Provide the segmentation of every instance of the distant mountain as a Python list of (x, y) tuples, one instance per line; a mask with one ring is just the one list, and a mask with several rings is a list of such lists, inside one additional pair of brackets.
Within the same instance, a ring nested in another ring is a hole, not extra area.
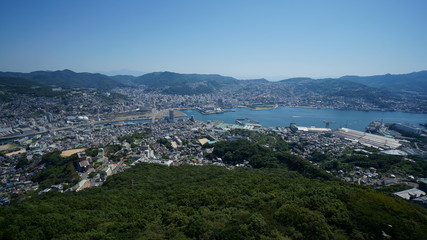
[(134, 84), (133, 82), (137, 77), (130, 75), (114, 75), (116, 76), (112, 76), (110, 77), (116, 81), (116, 82), (128, 85), (130, 85)]
[(320, 80), (305, 80), (306, 82), (302, 84), (300, 90), (305, 91), (309, 91), (321, 94), (332, 96), (355, 97), (359, 97), (367, 99), (370, 98), (390, 98), (396, 95), (386, 90), (381, 89), (368, 86), (363, 84), (345, 80), (329, 79), (324, 79)]
[(179, 84), (184, 84), (205, 82), (214, 82), (220, 84), (225, 84), (236, 83), (239, 81), (236, 79), (231, 77), (227, 77), (215, 74), (182, 74), (171, 72), (155, 72), (153, 73), (149, 73), (136, 78), (134, 82), (142, 84), (149, 86), (156, 87), (171, 86)]
[(337, 79), (321, 79), (299, 78), (293, 78), (295, 79), (286, 80), (275, 83), (274, 88), (275, 92), (272, 92), (270, 95), (276, 94), (281, 95), (290, 95), (296, 98), (309, 99), (314, 97), (321, 98), (322, 103), (334, 105), (334, 102), (342, 100), (339, 99), (346, 99), (347, 103), (352, 102), (352, 105), (357, 105), (356, 101), (364, 100), (365, 102), (381, 108), (389, 108), (389, 101), (399, 101), (402, 99), (399, 94), (379, 88), (370, 87), (363, 84), (345, 80)]
[(144, 74), (146, 74), (146, 72), (139, 71), (127, 69), (121, 69), (121, 70), (105, 71), (98, 72), (100, 73), (109, 76), (125, 75), (136, 76), (140, 76)]
[(94, 88), (98, 89), (107, 90), (117, 87), (122, 87), (127, 85), (118, 82), (112, 78), (105, 75), (100, 74), (96, 73), (77, 73), (70, 70), (63, 70), (61, 71), (37, 71), (29, 73), (4, 72), (0, 72), (0, 76), (7, 77), (17, 77), (32, 80), (45, 85), (62, 87), (65, 88)]
[(2, 88), (3, 91), (5, 88), (24, 87), (28, 88), (33, 87), (40, 87), (44, 85), (35, 81), (21, 78), (13, 77), (0, 77), (0, 85)]
[(345, 76), (338, 79), (345, 80), (363, 84), (372, 87), (388, 90), (394, 92), (404, 93), (413, 92), (424, 94), (427, 94), (427, 71), (422, 71), (418, 72), (404, 74), (391, 74), (372, 76), (363, 77), (357, 76)]
[[(365, 77), (355, 76), (344, 76), (340, 78), (318, 79), (314, 79), (302, 77), (286, 79), (278, 82), (271, 82), (265, 79), (239, 80), (232, 77), (223, 76), (215, 74), (183, 74), (171, 72), (157, 72), (145, 74), (137, 77), (130, 75), (124, 75), (108, 76), (97, 73), (77, 73), (70, 70), (64, 70), (60, 71), (37, 71), (29, 73), (9, 72), (0, 72), (0, 77), (12, 77), (31, 80), (44, 85), (51, 86), (58, 86), (64, 88), (93, 88), (101, 90), (109, 90), (118, 87), (133, 87), (144, 86), (148, 90), (159, 91), (168, 94), (196, 94), (211, 93), (219, 90), (225, 87), (244, 87), (245, 89), (271, 87), (286, 90), (283, 86), (294, 87), (298, 86), (301, 91), (313, 91), (322, 94), (333, 94), (334, 91), (338, 94), (354, 94), (354, 93), (366, 95), (372, 93), (390, 94), (390, 93), (427, 95), (427, 71), (405, 74), (369, 76)], [(360, 84), (358, 85), (352, 85), (349, 83)], [(354, 90), (359, 88), (359, 92)]]
[(37, 96), (56, 96), (64, 93), (60, 91), (58, 92), (52, 91), (52, 87), (46, 86), (42, 84), (35, 81), (26, 79), (11, 77), (0, 77), (0, 100), (6, 101), (13, 100), (13, 94), (21, 94)]
[(241, 81), (249, 83), (262, 84), (268, 83), (270, 82), (266, 79), (262, 78), (260, 79), (253, 79), (239, 80)]
[(164, 93), (173, 94), (195, 94), (210, 93), (214, 91), (219, 89), (224, 86), (234, 84), (238, 84), (239, 80), (231, 77), (227, 77), (219, 75), (213, 74), (182, 74), (170, 72), (156, 72), (143, 75), (134, 79), (133, 82), (137, 84), (144, 85), (150, 88), (155, 89), (161, 89)]
[(289, 83), (291, 82), (295, 82), (308, 81), (313, 80), (315, 79), (304, 77), (297, 77), (295, 78), (291, 78), (279, 81), (280, 82), (285, 82)]
[[(290, 83), (299, 84), (306, 83), (315, 84), (311, 89), (316, 90), (315, 85), (321, 88), (316, 89), (329, 91), (328, 86), (332, 88), (340, 87), (341, 83), (343, 88), (350, 87), (349, 91), (353, 87), (362, 87), (359, 85), (353, 85), (351, 88), (349, 82), (360, 84), (368, 87), (382, 90), (386, 92), (401, 93), (415, 93), (427, 95), (427, 71), (421, 71), (407, 74), (394, 74), (396, 75), (389, 74), (373, 76), (368, 76), (364, 77), (360, 76), (345, 76), (338, 78), (316, 79), (308, 78), (304, 77), (292, 78), (279, 81), (281, 83), (292, 84)], [(318, 86), (318, 82), (322, 84), (322, 86)]]
[(286, 84), (286, 86), (291, 84), (295, 86), (298, 90), (303, 91), (312, 92), (320, 94), (332, 95), (337, 96), (346, 96), (351, 93), (357, 93), (357, 96), (368, 95), (372, 94), (389, 95), (394, 95), (386, 90), (385, 90), (346, 80), (338, 79), (321, 79), (299, 78), (295, 78), (279, 82), (282, 84)]

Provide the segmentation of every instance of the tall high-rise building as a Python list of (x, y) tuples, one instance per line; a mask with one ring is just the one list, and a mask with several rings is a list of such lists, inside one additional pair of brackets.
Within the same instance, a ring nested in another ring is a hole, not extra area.
[(152, 123), (155, 123), (157, 111), (154, 107), (152, 110)]
[(173, 122), (174, 120), (174, 110), (169, 110), (169, 121)]
[(51, 113), (47, 113), (46, 117), (48, 122), (53, 122), (53, 114)]

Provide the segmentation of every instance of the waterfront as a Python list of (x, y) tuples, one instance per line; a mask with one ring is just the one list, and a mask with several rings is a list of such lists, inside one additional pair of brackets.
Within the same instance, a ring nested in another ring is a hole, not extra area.
[(366, 126), (372, 121), (382, 121), (385, 123), (407, 123), (423, 128), (418, 124), (427, 122), (427, 114), (421, 114), (397, 112), (364, 111), (344, 110), (324, 109), (285, 107), (282, 106), (274, 109), (257, 111), (244, 108), (234, 108), (235, 111), (216, 114), (204, 115), (195, 110), (183, 110), (183, 112), (189, 116), (193, 115), (195, 119), (201, 121), (218, 120), (227, 123), (234, 123), (236, 119), (247, 118), (257, 121), (265, 127), (282, 126), (288, 126), (293, 122), (300, 126), (308, 126), (325, 127), (324, 120), (334, 122), (330, 124), (329, 128), (336, 129), (345, 127), (357, 130), (364, 131)]
[[(325, 121), (334, 122), (329, 125), (330, 128), (335, 129), (346, 127), (347, 128), (364, 131), (366, 126), (372, 121), (382, 121), (385, 123), (408, 123), (421, 128), (425, 128), (418, 124), (427, 122), (427, 114), (421, 114), (397, 112), (364, 111), (348, 110), (322, 109), (295, 107), (286, 107), (282, 106), (274, 109), (266, 110), (253, 110), (246, 108), (235, 108), (230, 111), (218, 114), (201, 114), (199, 111), (190, 109), (180, 111), (185, 114), (178, 115), (178, 118), (188, 118), (193, 115), (197, 121), (222, 121), (226, 123), (235, 123), (235, 119), (241, 119), (248, 118), (258, 122), (265, 127), (287, 126), (291, 123), (295, 123), (299, 126), (306, 126), (325, 127)], [(141, 122), (150, 122), (150, 119), (129, 119), (125, 120), (106, 120), (98, 122), (90, 123), (58, 129), (55, 130), (64, 130), (69, 128), (86, 127), (91, 124), (117, 124), (124, 123), (129, 124)], [(22, 135), (8, 139), (0, 140), (0, 143), (6, 143), (22, 137)], [(38, 132), (25, 135), (30, 137), (39, 134), (46, 134), (46, 132)]]

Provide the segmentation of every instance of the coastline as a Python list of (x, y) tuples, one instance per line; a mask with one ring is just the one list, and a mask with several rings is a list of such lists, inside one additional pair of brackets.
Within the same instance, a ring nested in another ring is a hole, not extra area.
[(251, 105), (255, 107), (253, 107), (246, 105), (239, 106), (237, 107), (246, 108), (252, 110), (258, 111), (263, 110), (270, 110), (275, 109), (279, 107), (281, 107), (277, 104), (273, 105), (261, 105), (257, 106), (255, 105)]
[[(288, 107), (299, 108), (314, 109), (331, 109), (329, 108), (322, 108), (311, 106), (286, 106)], [(334, 110), (338, 110), (340, 109), (336, 109)]]
[[(51, 130), (41, 131), (24, 134), (5, 137), (0, 137), (0, 143), (5, 143), (16, 139), (44, 134), (54, 131), (58, 131), (81, 127), (98, 124), (112, 123), (117, 122), (129, 121), (148, 120), (152, 120), (152, 113), (146, 113), (139, 115), (132, 115), (117, 117), (110, 119), (105, 119), (100, 121), (96, 121), (88, 122), (70, 126), (52, 129)], [(280, 105), (276, 104), (273, 108), (255, 109), (243, 105), (237, 106), (234, 109), (242, 108), (247, 109), (254, 111), (270, 110), (283, 107), (299, 109), (305, 109), (328, 110), (349, 111), (378, 112), (390, 112), (412, 114), (426, 115), (426, 113), (418, 112), (389, 111), (373, 110), (364, 110), (344, 109), (324, 108), (309, 106), (296, 106)], [(197, 109), (185, 108), (181, 108), (174, 110), (174, 115), (176, 118), (189, 116), (182, 111), (193, 110), (197, 111)], [(156, 113), (156, 119), (162, 118), (168, 116), (168, 110), (163, 110)], [(204, 115), (217, 115), (215, 114), (201, 114)], [(229, 111), (221, 112), (222, 113), (231, 112)]]
[[(150, 114), (136, 115), (127, 116), (114, 118), (115, 119), (105, 119), (105, 120), (89, 122), (70, 126), (41, 131), (18, 135), (11, 136), (7, 137), (2, 137), (1, 136), (0, 141), (4, 141), (26, 137), (39, 135), (40, 134), (44, 134), (49, 132), (56, 131), (67, 130), (73, 128), (85, 127), (86, 126), (100, 124), (118, 122), (129, 121), (148, 120), (152, 119), (152, 116), (150, 112)], [(158, 113), (156, 113), (156, 119), (159, 119), (168, 116), (168, 110), (163, 110)], [(174, 116), (177, 117), (185, 117), (188, 115), (183, 112), (178, 110), (174, 110)]]

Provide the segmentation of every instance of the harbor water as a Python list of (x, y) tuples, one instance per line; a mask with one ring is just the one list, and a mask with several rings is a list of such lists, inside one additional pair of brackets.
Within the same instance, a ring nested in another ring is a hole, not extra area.
[(234, 124), (236, 119), (248, 118), (258, 122), (265, 127), (287, 126), (291, 123), (295, 123), (299, 126), (305, 126), (326, 127), (326, 122), (330, 122), (329, 127), (333, 129), (343, 128), (344, 127), (364, 131), (366, 126), (372, 121), (382, 121), (385, 123), (408, 123), (418, 127), (424, 128), (418, 124), (427, 122), (427, 114), (423, 114), (396, 112), (366, 111), (343, 110), (325, 109), (286, 107), (280, 107), (270, 110), (252, 110), (245, 108), (236, 108), (231, 111), (218, 114), (211, 114), (205, 115), (200, 113), (196, 110), (183, 110), (183, 112), (189, 116), (193, 115), (197, 121), (212, 121), (216, 120)]

